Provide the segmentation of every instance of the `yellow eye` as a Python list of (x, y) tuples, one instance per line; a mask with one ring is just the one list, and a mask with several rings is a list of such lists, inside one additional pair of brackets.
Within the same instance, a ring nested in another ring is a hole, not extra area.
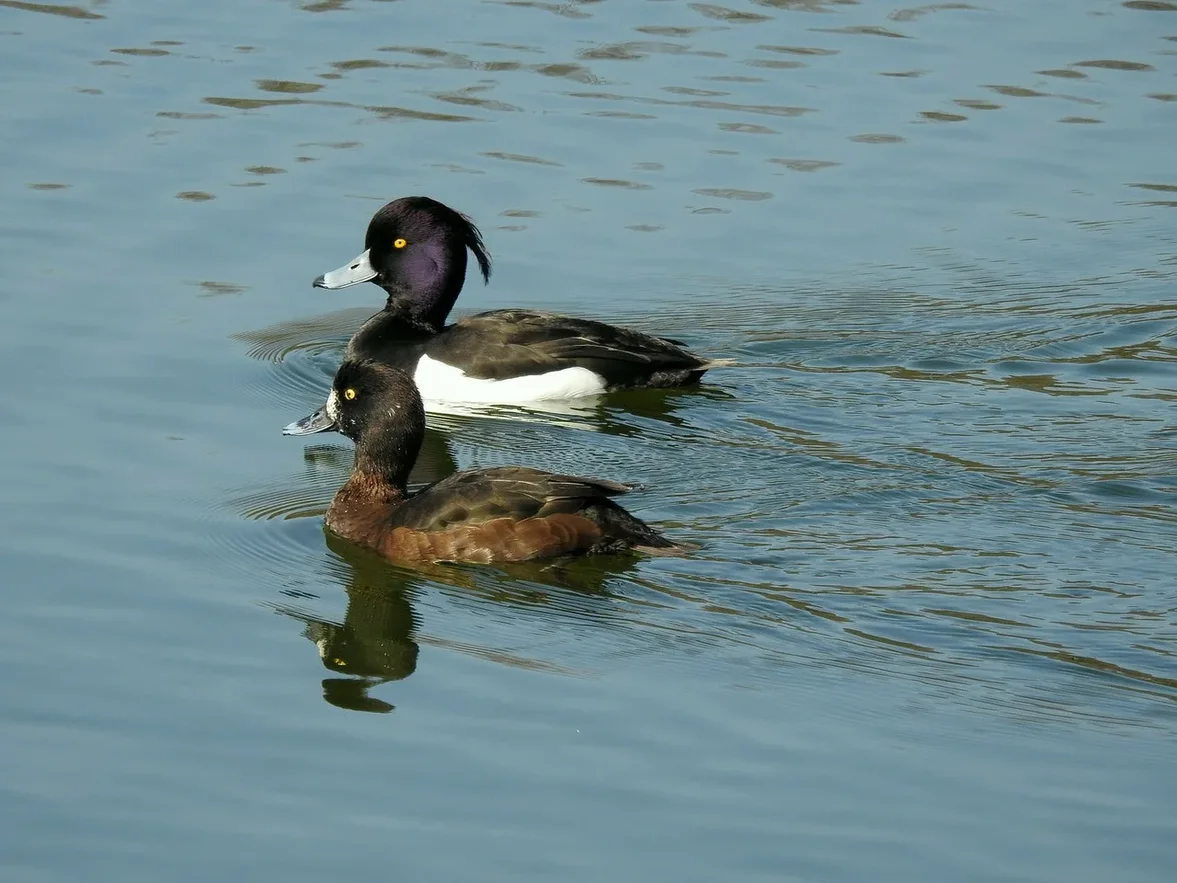
[(396, 249), (402, 249), (407, 245), (406, 240), (402, 238), (397, 238), (393, 244)]
[(350, 400), (354, 400), (357, 394), (354, 388), (347, 388), (344, 392), (345, 399)]
[(333, 658), (333, 664), (339, 667), (346, 667), (346, 661), (340, 658)]

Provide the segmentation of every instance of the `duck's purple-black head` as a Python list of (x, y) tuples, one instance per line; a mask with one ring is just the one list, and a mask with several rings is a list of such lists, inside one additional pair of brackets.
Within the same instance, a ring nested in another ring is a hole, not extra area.
[(365, 251), (348, 264), (316, 278), (313, 286), (328, 289), (338, 289), (368, 281), (375, 282), (387, 292), (390, 306), (405, 310), (440, 331), (462, 288), (467, 266), (467, 249), (474, 254), (485, 282), (490, 280), (491, 260), (478, 229), (468, 217), (431, 198), (418, 196), (399, 198), (383, 206), (370, 220), (365, 239)]

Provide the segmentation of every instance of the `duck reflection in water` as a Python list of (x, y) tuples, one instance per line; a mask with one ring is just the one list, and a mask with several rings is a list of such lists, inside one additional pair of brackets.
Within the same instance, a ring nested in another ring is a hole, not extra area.
[(350, 545), (328, 534), (327, 543), (347, 564), (348, 574), (345, 587), (347, 606), (341, 624), (317, 619), (293, 608), (281, 607), (279, 611), (305, 623), (303, 635), (316, 645), (324, 668), (344, 676), (322, 679), (323, 698), (332, 705), (351, 710), (380, 713), (392, 711), (394, 706), (367, 693), (375, 685), (405, 679), (416, 670), (419, 647), (413, 636), (415, 621), (409, 595), (412, 589), (413, 578), (400, 576), (376, 556), (353, 548), (339, 548)]
[(461, 590), (459, 598), (479, 603), (505, 604), (520, 607), (532, 615), (587, 616), (596, 624), (609, 621), (613, 608), (607, 583), (638, 567), (635, 559), (605, 556), (595, 559), (558, 559), (469, 568), (458, 565), (417, 565), (410, 571), (393, 565), (377, 553), (355, 545), (324, 530), (324, 536), (340, 567), (347, 603), (342, 623), (317, 618), (304, 609), (284, 604), (276, 605), (276, 611), (304, 623), (303, 636), (316, 645), (323, 667), (340, 676), (321, 680), (323, 700), (342, 709), (374, 713), (389, 713), (395, 706), (370, 694), (370, 689), (388, 682), (404, 680), (416, 671), (421, 642), (502, 663), (529, 668), (558, 668), (550, 664), (520, 658), (495, 649), (418, 636), (419, 621), (413, 607), (412, 597), (443, 585)]

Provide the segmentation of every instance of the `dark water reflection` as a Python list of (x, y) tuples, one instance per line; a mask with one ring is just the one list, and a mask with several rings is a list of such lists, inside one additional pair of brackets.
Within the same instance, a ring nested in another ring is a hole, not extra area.
[[(1172, 155), (1177, 6), (1169, 2), (867, 4), (858, 2), (273, 2), (252, 5), (0, 2), (1, 122), (0, 232), (4, 449), (3, 785), (3, 879), (313, 879), (380, 872), (432, 879), (782, 879), (1157, 880), (1174, 866), (1177, 462), (1177, 180)], [(414, 486), (472, 465), (521, 463), (642, 483), (628, 505), (701, 549), (692, 558), (404, 569), (325, 535), (321, 515), (351, 464), (347, 441), (283, 439), (278, 429), (320, 403), (349, 332), (380, 305), (371, 285), (328, 297), (309, 281), (358, 249), (369, 214), (391, 196), (425, 192), (474, 215), (497, 259), (492, 285), (467, 288), (457, 312), (523, 305), (623, 321), (739, 362), (696, 390), (618, 395), (535, 413), (433, 414)]]
[(369, 696), (368, 690), (371, 686), (408, 677), (416, 668), (419, 648), (412, 635), (415, 624), (410, 600), (411, 582), (399, 583), (390, 579), (390, 567), (383, 561), (342, 549), (346, 544), (328, 535), (328, 545), (348, 564), (350, 573), (345, 583), (347, 606), (342, 622), (336, 623), (316, 619), (292, 607), (277, 607), (279, 611), (307, 624), (303, 634), (317, 647), (324, 668), (347, 677), (325, 678), (322, 683), (324, 699), (333, 705), (354, 710), (387, 713), (395, 706)]
[[(386, 713), (395, 707), (368, 692), (374, 686), (406, 678), (416, 671), (420, 640), (511, 666), (562, 673), (560, 666), (475, 645), (456, 643), (425, 634), (418, 638), (412, 598), (431, 586), (440, 584), (460, 591), (464, 596), (502, 605), (568, 611), (600, 621), (610, 615), (608, 608), (589, 599), (608, 599), (607, 585), (613, 577), (636, 570), (637, 563), (631, 556), (582, 562), (564, 561), (523, 563), (478, 570), (448, 565), (424, 565), (407, 572), (381, 558), (326, 532), (326, 545), (334, 554), (331, 571), (339, 580), (347, 599), (342, 623), (323, 620), (293, 603), (274, 604), (274, 610), (306, 624), (303, 635), (315, 644), (324, 667), (341, 676), (322, 680), (323, 699), (334, 706), (360, 711)], [(306, 597), (306, 592), (290, 591), (295, 599)]]

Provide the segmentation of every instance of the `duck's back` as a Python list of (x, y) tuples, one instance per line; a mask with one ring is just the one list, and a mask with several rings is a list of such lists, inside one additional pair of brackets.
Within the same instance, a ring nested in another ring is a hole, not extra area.
[(400, 504), (392, 514), (384, 551), (389, 557), (420, 560), (515, 561), (563, 555), (615, 552), (630, 548), (673, 550), (678, 547), (609, 499), (630, 489), (627, 485), (607, 481), (548, 473), (524, 467), (500, 467), (462, 471), (429, 487)]
[(348, 343), (345, 359), (372, 359), (400, 369), (412, 376), (423, 398), (430, 401), (473, 401), (505, 404), (580, 397), (620, 389), (675, 386), (697, 382), (704, 372), (724, 361), (707, 361), (683, 348), (679, 342), (596, 321), (533, 310), (505, 309), (474, 314), (439, 330), (419, 318), (405, 302), (396, 302), (366, 321)]
[(533, 310), (503, 309), (474, 314), (446, 327), (428, 346), (430, 357), (460, 367), (470, 377), (498, 380), (577, 367), (598, 374), (610, 388), (649, 384), (654, 375), (675, 375), (682, 383), (691, 374), (701, 374), (709, 362), (685, 350), (679, 342), (598, 321)]

